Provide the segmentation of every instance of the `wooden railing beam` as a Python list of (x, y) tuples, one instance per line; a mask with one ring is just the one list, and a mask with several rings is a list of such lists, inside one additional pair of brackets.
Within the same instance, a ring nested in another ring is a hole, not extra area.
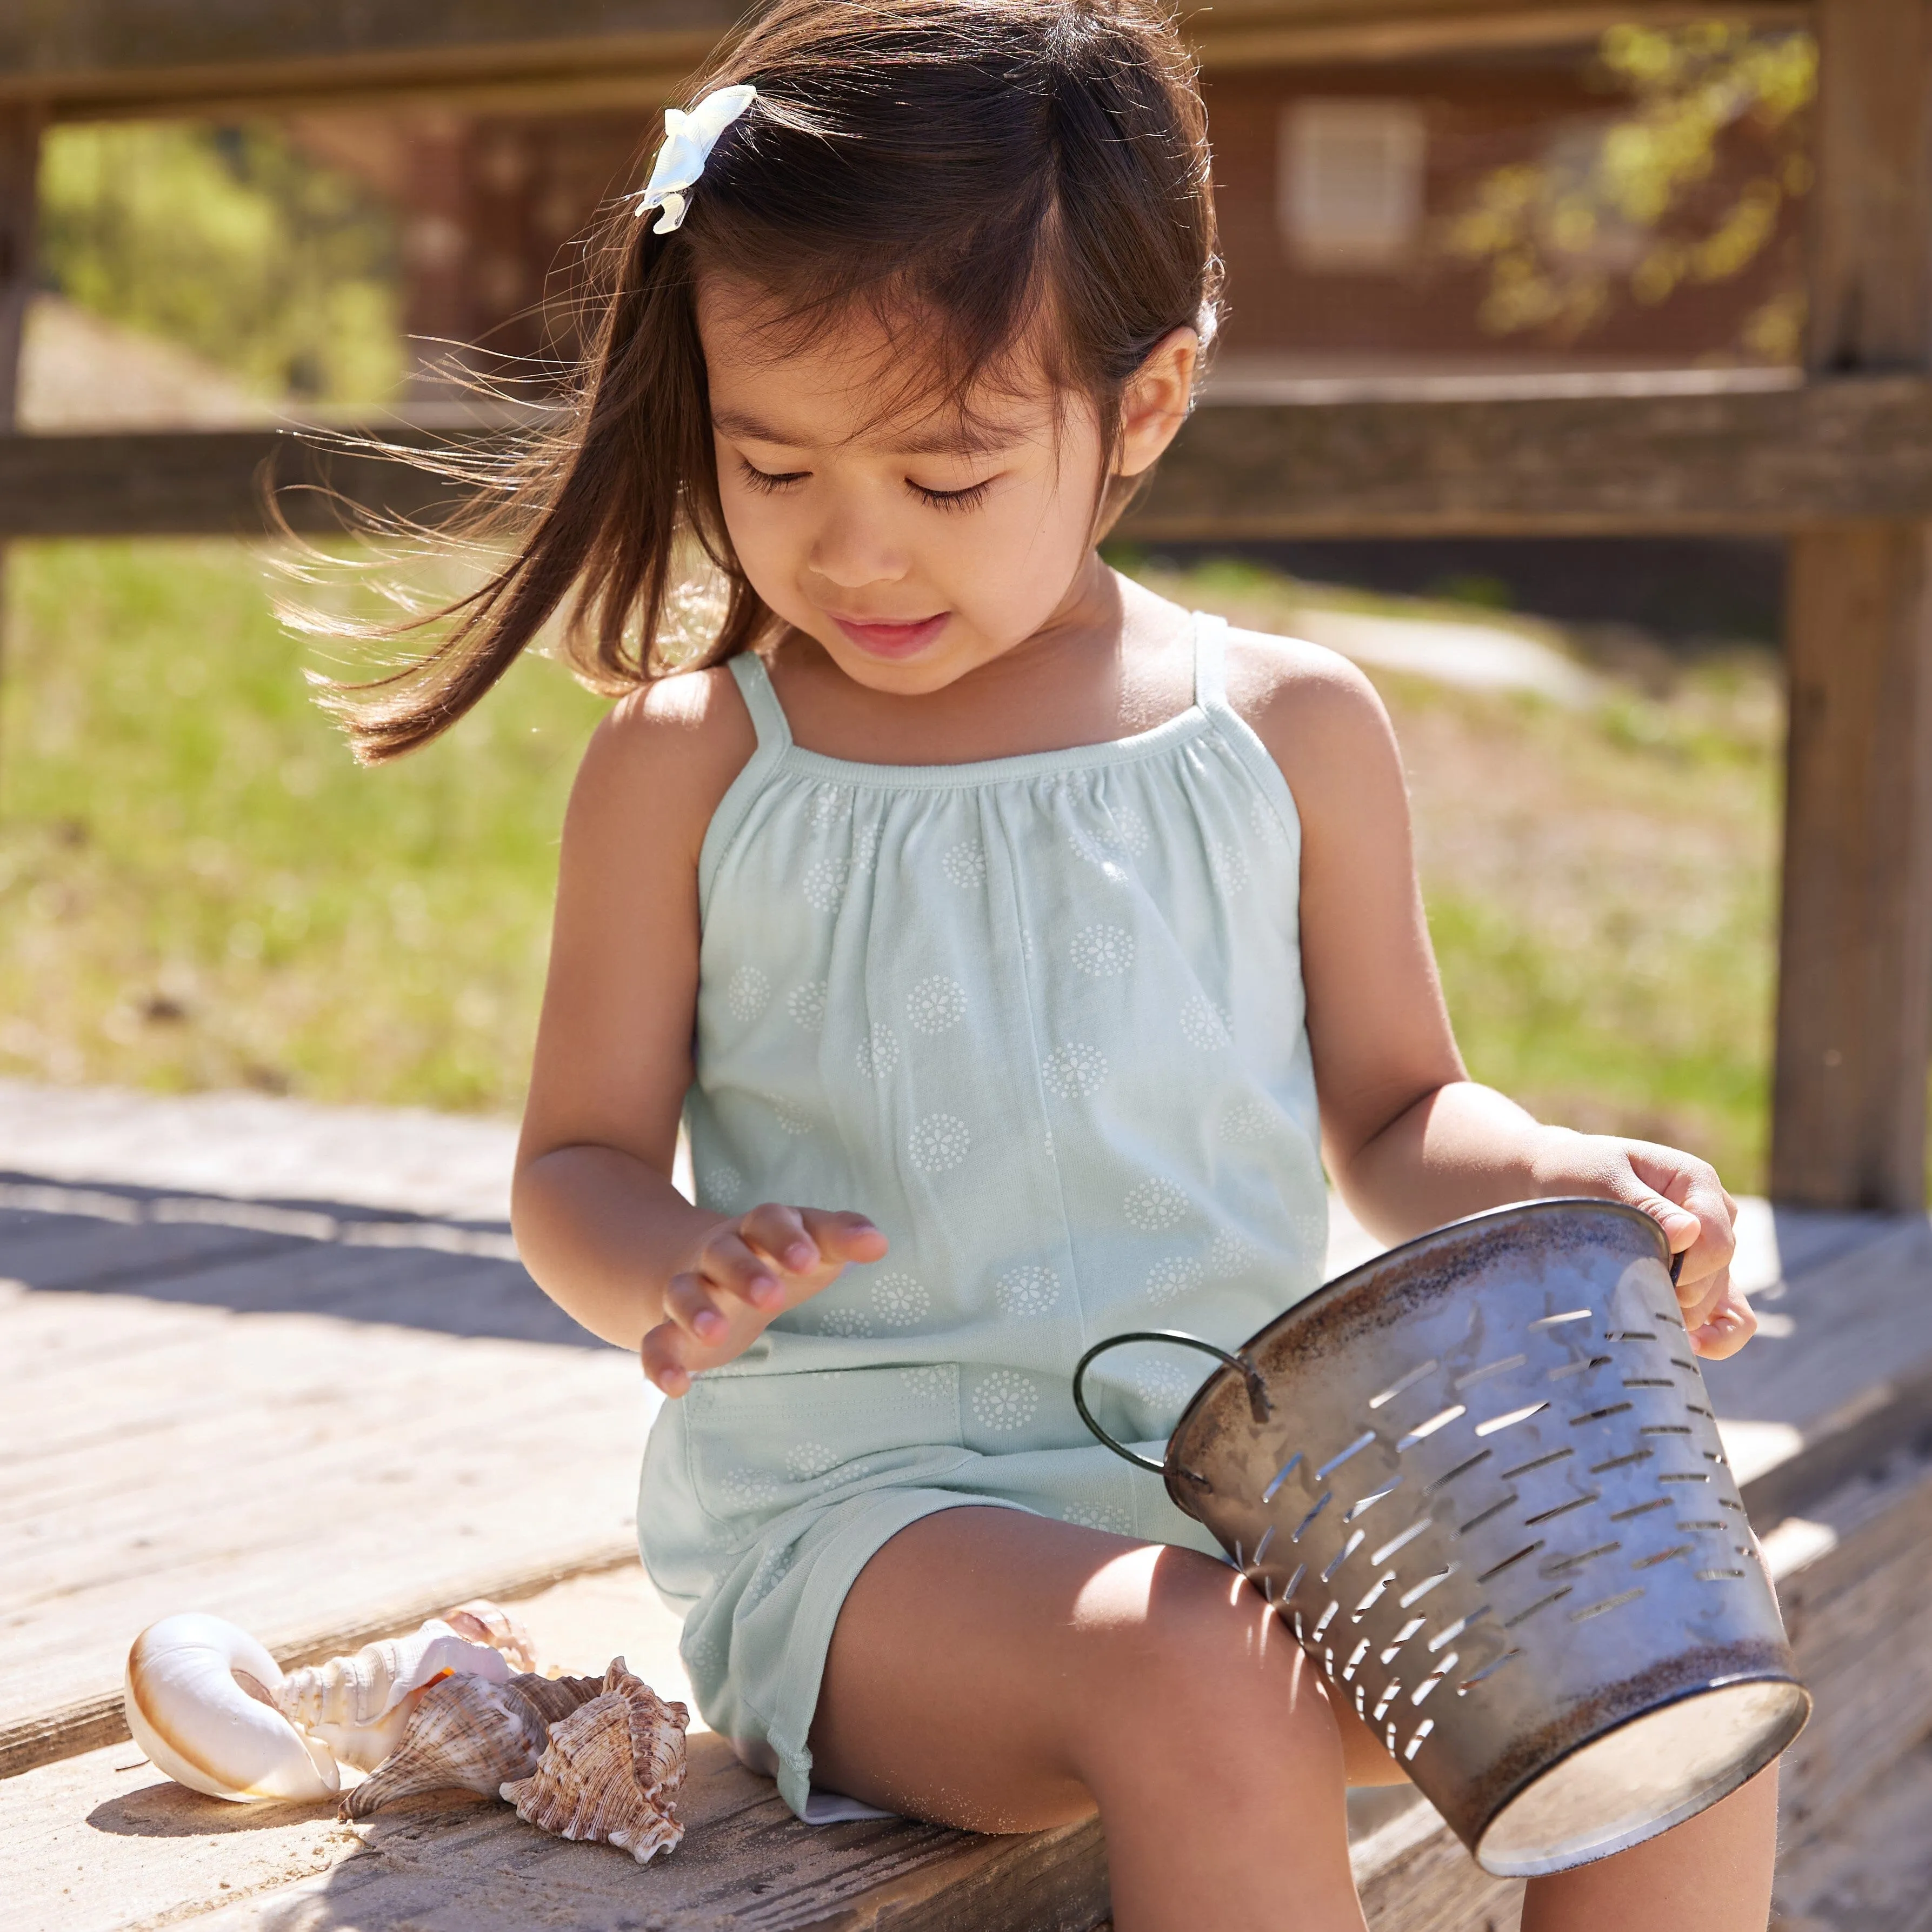
[[(537, 111), (584, 104), (650, 105), (698, 63), (743, 10), (738, 0), (424, 0), (374, 7), (317, 5), (308, 0), (30, 0), (0, 10), (0, 100), (38, 100), (58, 118), (273, 110), (440, 98), (446, 103)], [(1209, 67), (1418, 58), (1460, 49), (1575, 44), (1631, 16), (1666, 22), (1712, 16), (1765, 25), (1798, 24), (1806, 14), (1796, 0), (1240, 0), (1189, 11), (1183, 26)]]
[[(1796, 527), (1932, 520), (1932, 380), (1914, 376), (1822, 381), (1798, 387), (1725, 387), (1696, 372), (1677, 386), (1650, 378), (1636, 388), (1481, 399), (1450, 394), (1203, 406), (1189, 424), (1120, 533), (1133, 541), (1274, 539), (1315, 537), (1614, 534), (1781, 534)], [(453, 501), (453, 487), (403, 462), (345, 446), (322, 450), (288, 430), (246, 430), (0, 437), (0, 538), (252, 533), (264, 530), (264, 469), (280, 484), (325, 482), (352, 504), (417, 515)], [(297, 528), (325, 530), (340, 519), (326, 496), (297, 493), (284, 501)], [(452, 432), (390, 423), (374, 434), (405, 449), (430, 449)]]

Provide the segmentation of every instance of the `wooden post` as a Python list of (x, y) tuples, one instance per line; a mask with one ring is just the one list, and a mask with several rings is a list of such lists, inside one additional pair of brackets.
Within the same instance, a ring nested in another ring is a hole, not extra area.
[[(0, 435), (11, 434), (17, 426), (22, 338), (33, 285), (38, 159), (43, 117), (35, 106), (0, 105)], [(0, 544), (0, 674), (4, 674), (7, 610), (7, 556), (4, 544)]]
[[(1901, 521), (1799, 530), (1790, 540), (1787, 634), (1790, 701), (1785, 852), (1771, 1186), (1775, 1199), (1821, 1207), (1912, 1210), (1924, 1206), (1928, 1051), (1932, 1049), (1932, 524)], [(1932, 0), (1820, 0), (1820, 95), (1811, 222), (1810, 368), (1822, 375), (1932, 368)]]
[(0, 434), (10, 433), (16, 425), (19, 392), (20, 352), (34, 272), (37, 175), (41, 121), (35, 109), (0, 104)]

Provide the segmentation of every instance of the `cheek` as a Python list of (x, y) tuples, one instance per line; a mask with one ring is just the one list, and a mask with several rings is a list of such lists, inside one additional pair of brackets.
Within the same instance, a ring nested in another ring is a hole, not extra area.
[(1012, 613), (1007, 622), (988, 621), (991, 630), (1009, 629), (1014, 619), (1029, 629), (1057, 602), (1090, 547), (1094, 507), (1089, 494), (1070, 475), (1056, 478), (1049, 472), (1025, 488), (996, 496), (979, 515), (957, 520), (974, 526), (970, 539), (963, 538), (954, 578), (966, 602), (988, 613)]
[(786, 538), (782, 498), (752, 490), (721, 475), (719, 496), (726, 530), (740, 562), (750, 567), (754, 560), (782, 550)]

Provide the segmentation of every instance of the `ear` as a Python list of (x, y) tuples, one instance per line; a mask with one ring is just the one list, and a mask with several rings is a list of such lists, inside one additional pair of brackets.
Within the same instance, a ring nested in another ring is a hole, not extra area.
[(1136, 476), (1150, 467), (1169, 446), (1188, 414), (1201, 349), (1200, 338), (1192, 326), (1181, 326), (1172, 331), (1154, 346), (1126, 385), (1122, 396), (1120, 438), (1114, 471), (1120, 476)]

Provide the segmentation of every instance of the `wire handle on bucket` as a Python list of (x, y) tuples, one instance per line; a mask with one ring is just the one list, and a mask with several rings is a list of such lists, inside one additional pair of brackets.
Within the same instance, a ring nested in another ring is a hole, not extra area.
[(1138, 1454), (1113, 1438), (1093, 1416), (1083, 1396), (1084, 1378), (1090, 1365), (1102, 1354), (1119, 1346), (1133, 1342), (1163, 1342), (1189, 1348), (1214, 1357), (1242, 1376), (1248, 1394), (1251, 1412), (1256, 1423), (1265, 1422), (1273, 1411), (1264, 1379), (1255, 1366), (1240, 1356), (1182, 1331), (1132, 1331), (1104, 1340), (1088, 1349), (1077, 1364), (1072, 1378), (1072, 1400), (1081, 1419), (1101, 1444), (1138, 1468), (1165, 1477), (1166, 1466)]

